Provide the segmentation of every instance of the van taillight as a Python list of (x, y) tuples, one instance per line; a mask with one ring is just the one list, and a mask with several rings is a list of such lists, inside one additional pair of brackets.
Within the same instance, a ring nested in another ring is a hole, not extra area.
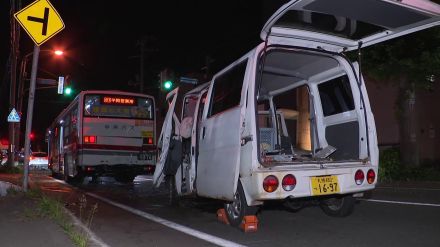
[(276, 190), (279, 184), (278, 178), (273, 175), (268, 175), (263, 181), (263, 187), (266, 192), (272, 192)]
[(357, 170), (355, 174), (355, 182), (357, 185), (361, 185), (363, 183), (365, 176), (364, 177), (364, 172), (361, 170)]
[(97, 141), (97, 137), (95, 136), (84, 136), (84, 143), (96, 143)]
[(286, 191), (290, 191), (294, 189), (296, 185), (296, 179), (294, 175), (290, 174), (289, 174), (285, 176), (284, 177), (282, 181), (282, 188)]
[(372, 169), (370, 169), (367, 173), (367, 181), (370, 185), (371, 184), (375, 181), (375, 171)]
[(149, 144), (153, 144), (153, 138), (147, 138), (147, 143)]

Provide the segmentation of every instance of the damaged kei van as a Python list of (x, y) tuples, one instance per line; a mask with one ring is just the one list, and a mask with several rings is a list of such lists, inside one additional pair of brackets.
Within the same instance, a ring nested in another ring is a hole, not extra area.
[(169, 111), (166, 116), (159, 142), (161, 152), (152, 182), (158, 187), (167, 175), (172, 178), (174, 189), (179, 196), (192, 195), (223, 200), (229, 221), (233, 225), (238, 225), (245, 215), (255, 214), (259, 206), (269, 200), (282, 200), (290, 210), (298, 210), (307, 199), (317, 202), (326, 214), (334, 216), (347, 216), (353, 211), (356, 197), (362, 197), (364, 192), (374, 189), (377, 182), (378, 166), (378, 149), (375, 124), (359, 63), (350, 61), (344, 53), (351, 51), (358, 51), (360, 61), (362, 48), (400, 36), (438, 25), (440, 21), (440, 6), (425, 0), (412, 1), (408, 0), (292, 0), (276, 11), (264, 26), (261, 33), (262, 43), (242, 57), (213, 76), (212, 80), (184, 94), (180, 120), (175, 113), (178, 88), (168, 94)]

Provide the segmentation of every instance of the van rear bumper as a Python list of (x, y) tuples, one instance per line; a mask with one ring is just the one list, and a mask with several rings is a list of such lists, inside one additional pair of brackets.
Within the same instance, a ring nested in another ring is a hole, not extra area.
[[(320, 195), (312, 192), (312, 177), (329, 176), (333, 176), (337, 177), (339, 191), (333, 194), (351, 194), (370, 190), (374, 189), (377, 182), (378, 167), (370, 165), (362, 165), (360, 166), (325, 169), (301, 170), (302, 171), (284, 169), (279, 171), (273, 170), (255, 171), (252, 176), (241, 178), (242, 182), (248, 195), (249, 203), (253, 205), (262, 203), (260, 201), (271, 200), (283, 200), (287, 198), (296, 198), (315, 197)], [(272, 192), (266, 192), (263, 187), (263, 182), (266, 177), (271, 175), (275, 176), (278, 180), (278, 186), (276, 190)], [(293, 190), (289, 191), (284, 190), (282, 184), (283, 177), (289, 174), (295, 175), (296, 181), (296, 185)], [(365, 176), (365, 178), (361, 184), (357, 186), (354, 177), (357, 170), (362, 170)], [(366, 174), (370, 169), (374, 171), (376, 175), (373, 183), (367, 183)], [(329, 194), (321, 194), (325, 196)]]

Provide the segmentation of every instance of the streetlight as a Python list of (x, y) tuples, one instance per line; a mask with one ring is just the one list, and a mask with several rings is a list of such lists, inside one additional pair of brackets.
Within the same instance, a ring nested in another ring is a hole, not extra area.
[[(25, 89), (24, 88), (25, 80), (27, 72), (26, 71), (27, 64), (29, 57), (33, 55), (34, 52), (31, 52), (22, 57), (19, 74), (19, 85), (18, 89), (19, 97), (18, 105), (17, 106), (19, 114), (23, 113), (22, 112), (22, 108)], [(21, 122), (19, 122), (15, 127), (15, 145), (17, 148), (20, 144), (20, 140)], [(62, 56), (64, 55), (64, 51), (60, 50), (56, 50), (46, 49), (44, 50), (40, 50), (40, 53), (43, 52), (51, 53), (58, 57)]]
[[(18, 89), (19, 93), (19, 98), (20, 98), (18, 106), (19, 112), (23, 111), (22, 110), (22, 108), (24, 89), (24, 81), (27, 73), (26, 70), (28, 58), (32, 55), (33, 55), (33, 52), (31, 52), (23, 56), (20, 67), (19, 87)], [(42, 52), (47, 52), (52, 53), (56, 56), (61, 57), (59, 56), (63, 56), (64, 52), (65, 51), (59, 50), (53, 50), (48, 49), (44, 50), (40, 50), (40, 54)]]

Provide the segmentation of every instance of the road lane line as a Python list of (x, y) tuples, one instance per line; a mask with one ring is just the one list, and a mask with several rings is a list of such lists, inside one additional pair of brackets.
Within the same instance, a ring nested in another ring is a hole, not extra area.
[(167, 220), (161, 218), (156, 216), (142, 211), (110, 200), (95, 194), (91, 193), (85, 193), (88, 195), (95, 198), (105, 202), (109, 204), (120, 208), (142, 217), (173, 229), (203, 240), (220, 246), (229, 247), (243, 247), (246, 246), (227, 240), (196, 230)]
[(422, 203), (409, 202), (395, 201), (384, 200), (370, 199), (357, 199), (359, 200), (364, 201), (377, 202), (382, 203), (399, 204), (408, 205), (425, 206), (440, 207), (440, 204)]
[(434, 188), (425, 188), (409, 187), (392, 187), (384, 186), (375, 187), (378, 189), (391, 189), (400, 190), (398, 189), (403, 190), (418, 190), (435, 191), (440, 191), (440, 189)]

